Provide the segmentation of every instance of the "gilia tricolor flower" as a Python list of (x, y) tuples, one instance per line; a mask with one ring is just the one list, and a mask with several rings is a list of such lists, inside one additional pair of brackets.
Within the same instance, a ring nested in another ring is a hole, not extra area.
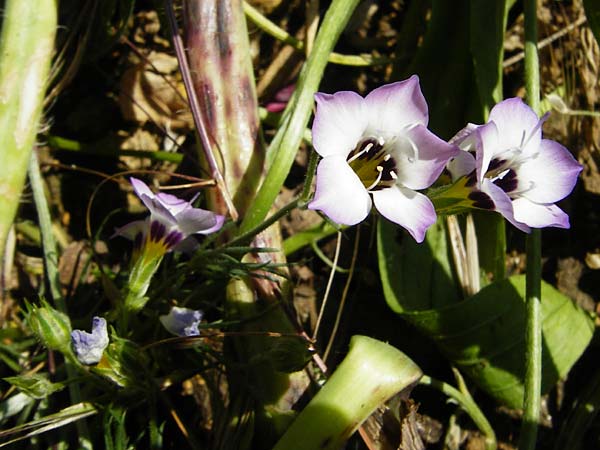
[(83, 364), (89, 365), (98, 363), (102, 357), (103, 353), (109, 342), (106, 319), (99, 317), (94, 317), (92, 324), (92, 333), (80, 330), (73, 330), (71, 333), (71, 340), (73, 349), (78, 360)]
[(134, 221), (118, 230), (114, 235), (121, 235), (134, 241), (135, 252), (139, 252), (143, 248), (146, 252), (155, 253), (162, 255), (170, 250), (182, 250), (191, 248), (196, 244), (192, 234), (209, 234), (219, 230), (224, 222), (225, 217), (200, 208), (194, 208), (192, 204), (196, 197), (189, 202), (170, 194), (162, 193), (154, 194), (145, 183), (138, 179), (132, 177), (130, 180), (136, 194), (149, 210), (151, 215), (145, 220)]
[(458, 148), (440, 139), (428, 130), (428, 107), (420, 89), (418, 76), (413, 76), (407, 80), (382, 86), (374, 90), (364, 98), (354, 92), (342, 91), (332, 95), (320, 93), (315, 94), (317, 106), (312, 131), (314, 149), (323, 157), (317, 168), (315, 197), (308, 207), (322, 212), (338, 224), (353, 225), (365, 219), (371, 210), (372, 202), (383, 216), (405, 228), (417, 242), (423, 241), (426, 229), (436, 221), (435, 210), (430, 200), (424, 195), (415, 191), (427, 188), (433, 184), (443, 170), (449, 159), (458, 153)]
[(554, 141), (542, 138), (542, 126), (546, 116), (539, 119), (535, 112), (519, 98), (510, 98), (499, 103), (491, 110), (488, 123), (479, 126), (470, 124), (451, 140), (465, 150), (448, 167), (454, 178), (471, 174), (466, 186), (474, 188), (469, 197), (477, 208), (496, 210), (520, 230), (528, 232), (531, 227), (537, 228), (548, 227), (569, 228), (569, 216), (554, 204), (569, 195), (575, 184), (582, 167), (565, 147)]
[(193, 234), (207, 234), (212, 233), (220, 229), (224, 222), (224, 216), (192, 206), (193, 199), (189, 202), (172, 195), (163, 193), (154, 194), (144, 182), (134, 178), (130, 178), (135, 192), (149, 210), (151, 215), (145, 220), (133, 222), (118, 230), (115, 234), (134, 240), (133, 265), (130, 272), (125, 303), (125, 311), (139, 311), (145, 304), (147, 300), (145, 296), (152, 277), (156, 271), (163, 257), (167, 252), (177, 250), (189, 250), (194, 248), (196, 244)]

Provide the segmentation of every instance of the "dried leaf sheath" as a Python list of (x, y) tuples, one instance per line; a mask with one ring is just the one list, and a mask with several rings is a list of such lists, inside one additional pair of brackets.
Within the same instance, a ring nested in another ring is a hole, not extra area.
[[(216, 156), (221, 165), (224, 178), (238, 212), (243, 216), (262, 178), (265, 152), (259, 137), (259, 123), (256, 94), (245, 19), (240, 1), (188, 0), (184, 2), (185, 10), (186, 45), (191, 73), (202, 116), (214, 149), (220, 153)], [(222, 214), (227, 212), (222, 198), (215, 190), (211, 199), (213, 210)]]

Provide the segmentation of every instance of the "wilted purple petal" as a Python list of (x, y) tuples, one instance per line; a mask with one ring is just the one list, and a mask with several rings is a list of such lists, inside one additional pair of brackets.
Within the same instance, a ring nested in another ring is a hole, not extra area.
[(316, 183), (316, 191), (313, 201), (308, 205), (309, 209), (322, 211), (336, 223), (347, 225), (354, 225), (365, 219), (369, 213), (372, 204), (370, 196), (359, 178), (347, 163), (344, 157), (338, 156), (331, 156), (321, 160), (317, 168)]
[(426, 126), (428, 122), (428, 107), (420, 88), (418, 75), (414, 75), (405, 80), (385, 85), (371, 91), (364, 99), (368, 109), (370, 128), (374, 131), (395, 135), (402, 132), (407, 127), (418, 124)]
[(406, 131), (404, 139), (398, 139), (399, 144), (405, 141), (412, 141), (412, 145), (416, 147), (418, 154), (411, 157), (409, 152), (401, 152), (399, 157), (395, 155), (397, 160), (397, 171), (398, 183), (410, 189), (424, 189), (432, 185), (437, 179), (445, 167), (449, 159), (458, 154), (460, 150), (457, 146), (449, 144), (438, 137), (431, 132), (423, 125), (418, 125)]
[(105, 319), (100, 317), (94, 317), (92, 325), (92, 334), (81, 330), (72, 330), (71, 335), (72, 345), (78, 360), (83, 364), (97, 364), (100, 360), (104, 350), (109, 345), (109, 340), (107, 330), (107, 324)]
[(373, 200), (378, 211), (389, 220), (405, 228), (413, 237), (417, 243), (423, 242), (426, 231), (436, 220), (435, 208), (427, 196), (416, 192), (406, 188), (393, 187), (385, 190), (373, 192)]
[(172, 307), (168, 315), (161, 315), (159, 319), (163, 326), (171, 333), (177, 336), (185, 337), (194, 336), (198, 336), (200, 333), (198, 328), (203, 315), (202, 311), (179, 307)]
[(536, 203), (549, 204), (560, 200), (570, 194), (574, 187), (582, 167), (565, 147), (554, 141), (542, 139), (538, 153), (533, 157), (523, 162), (518, 171), (518, 183), (517, 192), (521, 195)]
[(320, 93), (314, 94), (317, 105), (312, 128), (313, 147), (323, 157), (334, 155), (339, 155), (346, 157), (357, 144), (368, 125), (368, 119), (363, 99), (359, 94), (349, 91), (340, 91), (332, 95)]
[(534, 228), (553, 227), (568, 229), (570, 227), (569, 218), (567, 214), (554, 204), (541, 204), (533, 202), (525, 198), (521, 197), (512, 201), (513, 205), (515, 219), (521, 222), (525, 223)]

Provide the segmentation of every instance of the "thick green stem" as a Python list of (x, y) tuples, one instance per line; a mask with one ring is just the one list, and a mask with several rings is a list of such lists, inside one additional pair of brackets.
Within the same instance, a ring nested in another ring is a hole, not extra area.
[(330, 54), (333, 48), (356, 6), (359, 0), (334, 0), (328, 9), (307, 62), (299, 79), (294, 96), (289, 103), (284, 113), (284, 122), (278, 131), (268, 151), (267, 158), (270, 165), (268, 173), (242, 223), (239, 233), (244, 233), (258, 225), (266, 216), (277, 196), (291, 167), (302, 138), (303, 133), (312, 111), (314, 94), (317, 90), (323, 75)]
[[(536, 444), (540, 407), (542, 363), (541, 294), (541, 233), (540, 229), (534, 229), (527, 239), (527, 271), (526, 294), (527, 312), (525, 370), (523, 415), (521, 433), (519, 441), (519, 450), (533, 450)], [(527, 95), (527, 101), (534, 111), (539, 114), (540, 96), (539, 65), (537, 50), (537, 5), (536, 0), (524, 0), (525, 16), (525, 79)]]
[(339, 449), (378, 406), (397, 393), (417, 382), (422, 374), (421, 370), (404, 354), (392, 346), (365, 336), (354, 336), (351, 340), (348, 354), (324, 386), (303, 410), (274, 448), (274, 450), (313, 450), (318, 449), (327, 450)]
[(57, 0), (6, 0), (3, 5), (2, 15), (3, 21), (0, 39), (0, 149), (0, 228), (0, 258), (4, 253), (4, 248), (8, 234), (16, 213), (38, 127), (54, 45), (54, 41), (57, 24)]

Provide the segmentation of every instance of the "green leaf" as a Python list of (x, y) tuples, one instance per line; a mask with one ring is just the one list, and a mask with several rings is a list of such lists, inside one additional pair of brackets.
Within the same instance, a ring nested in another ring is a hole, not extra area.
[(424, 244), (418, 244), (398, 226), (382, 219), (378, 225), (378, 244), (379, 266), (386, 301), (392, 310), (399, 313), (410, 311), (425, 310), (455, 303), (459, 301), (458, 289), (453, 280), (444, 227), (442, 218), (429, 229)]
[(47, 376), (44, 374), (33, 374), (31, 375), (25, 375), (2, 378), (6, 381), (19, 389), (19, 390), (36, 399), (42, 399), (46, 398), (53, 393), (61, 390), (65, 387), (65, 383), (54, 383), (48, 380)]
[(600, 44), (600, 2), (597, 0), (584, 0), (583, 3), (585, 11), (586, 16), (591, 29), (598, 43)]
[[(521, 407), (523, 395), (523, 373), (525, 321), (525, 276), (517, 276), (490, 284), (474, 296), (462, 301), (450, 301), (457, 298), (448, 265), (439, 223), (428, 232), (427, 240), (419, 246), (407, 238), (398, 246), (398, 230), (383, 222), (379, 225), (378, 240), (379, 266), (385, 296), (389, 306), (424, 334), (435, 341), (446, 357), (486, 392), (500, 402), (514, 408)], [(588, 314), (574, 305), (572, 301), (547, 283), (543, 283), (542, 292), (543, 342), (543, 390), (547, 391), (566, 374), (588, 345), (593, 333), (594, 325)]]

